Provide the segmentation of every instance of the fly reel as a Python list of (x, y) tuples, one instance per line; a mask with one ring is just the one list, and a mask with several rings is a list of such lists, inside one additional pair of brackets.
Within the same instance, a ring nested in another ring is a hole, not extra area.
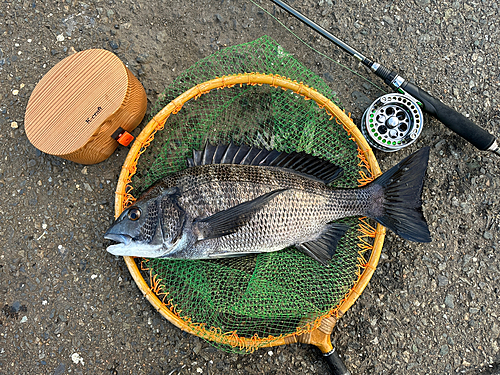
[(382, 96), (377, 99), (368, 107), (363, 116), (361, 126), (362, 133), (369, 144), (376, 149), (387, 152), (392, 152), (397, 151), (409, 145), (415, 141), (421, 133), (423, 124), (423, 114), (416, 100), (408, 94), (391, 93)]

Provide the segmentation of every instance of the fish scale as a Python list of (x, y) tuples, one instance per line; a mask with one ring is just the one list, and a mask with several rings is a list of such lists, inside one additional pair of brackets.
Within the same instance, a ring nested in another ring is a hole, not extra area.
[[(317, 239), (326, 224), (337, 219), (348, 216), (366, 214), (368, 199), (365, 203), (359, 201), (359, 190), (339, 190), (331, 188), (322, 182), (291, 171), (270, 167), (238, 165), (206, 165), (187, 169), (176, 176), (171, 176), (162, 181), (167, 186), (177, 186), (181, 192), (180, 205), (186, 209), (188, 215), (195, 217), (206, 217), (275, 190), (285, 188), (289, 189), (278, 196), (261, 210), (242, 228), (235, 233), (219, 238), (199, 242), (189, 250), (189, 254), (181, 253), (175, 254), (179, 257), (197, 258), (240, 253), (251, 253), (253, 249), (258, 248), (263, 252), (275, 251), (292, 245)], [(250, 236), (257, 232), (259, 236)], [(238, 189), (233, 188), (238, 183)]]
[(207, 145), (203, 151), (196, 151), (185, 170), (167, 176), (145, 193), (131, 207), (124, 211), (104, 237), (121, 243), (108, 247), (108, 251), (117, 255), (190, 259), (205, 259), (276, 251), (293, 246), (326, 266), (334, 254), (338, 242), (348, 229), (347, 225), (334, 222), (342, 218), (357, 216), (368, 216), (391, 229), (402, 237), (413, 241), (430, 242), (430, 234), (422, 213), (421, 194), (430, 149), (424, 148), (406, 158), (379, 178), (364, 187), (353, 189), (336, 189), (329, 184), (342, 173), (340, 168), (326, 161), (303, 153), (270, 151), (231, 144), (217, 146)]

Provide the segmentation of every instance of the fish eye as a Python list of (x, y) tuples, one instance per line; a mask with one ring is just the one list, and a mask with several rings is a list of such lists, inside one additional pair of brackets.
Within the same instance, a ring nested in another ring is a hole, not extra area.
[(128, 214), (127, 215), (130, 220), (135, 221), (139, 219), (141, 215), (141, 211), (140, 209), (136, 207), (132, 207), (128, 212)]

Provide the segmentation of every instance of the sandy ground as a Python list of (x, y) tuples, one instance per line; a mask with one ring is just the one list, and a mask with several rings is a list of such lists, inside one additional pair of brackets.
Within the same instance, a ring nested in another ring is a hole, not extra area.
[[(336, 91), (357, 125), (367, 104), (381, 94), (377, 89), (311, 50), (250, 1), (71, 1), (3, 0), (0, 6), (0, 227), (0, 373), (5, 374), (322, 374), (328, 371), (316, 348), (301, 344), (261, 350), (249, 355), (228, 354), (174, 327), (157, 313), (143, 297), (132, 280), (122, 259), (107, 254), (103, 233), (112, 221), (115, 183), (127, 152), (123, 147), (103, 163), (87, 167), (39, 152), (29, 143), (24, 131), (24, 114), (30, 94), (43, 74), (71, 52), (100, 47), (114, 52), (131, 69), (145, 87), (150, 105), (177, 75), (198, 60), (226, 46), (250, 41), (267, 34), (322, 78)], [(411, 244), (388, 233), (382, 257), (371, 283), (357, 302), (339, 322), (332, 337), (352, 374), (500, 374), (500, 236), (500, 158), (477, 150), (427, 115), (423, 134), (415, 144), (395, 154), (376, 153), (383, 171), (423, 145), (431, 146), (430, 165), (424, 191), (424, 209), (434, 241), (429, 244)], [(495, 135), (500, 137), (500, 40), (498, 4), (492, 1), (451, 1), (417, 0), (373, 1), (289, 1), (327, 29), (373, 59), (400, 72)], [(272, 13), (308, 44), (379, 83), (352, 59), (265, 0), (258, 3)]]

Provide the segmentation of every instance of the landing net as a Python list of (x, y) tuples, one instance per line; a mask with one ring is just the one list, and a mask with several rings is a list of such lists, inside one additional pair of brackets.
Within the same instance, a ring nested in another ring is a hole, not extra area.
[[(193, 150), (200, 150), (207, 141), (214, 144), (230, 142), (286, 152), (301, 151), (329, 160), (345, 169), (343, 176), (332, 184), (337, 187), (354, 188), (370, 182), (380, 171), (370, 148), (349, 117), (339, 107), (339, 100), (324, 82), (271, 39), (263, 37), (253, 42), (226, 48), (201, 60), (178, 77), (160, 96), (152, 111), (154, 115), (131, 149), (121, 174), (116, 197), (117, 215), (160, 178), (184, 168)], [(139, 287), (158, 310), (173, 323), (227, 351), (251, 352), (260, 347), (283, 344), (291, 337), (316, 329), (324, 317), (339, 317), (349, 308), (365, 287), (377, 264), (385, 232), (381, 226), (376, 230), (361, 217), (341, 220), (351, 228), (340, 242), (329, 268), (292, 248), (276, 252), (229, 259), (203, 260), (125, 259)]]

